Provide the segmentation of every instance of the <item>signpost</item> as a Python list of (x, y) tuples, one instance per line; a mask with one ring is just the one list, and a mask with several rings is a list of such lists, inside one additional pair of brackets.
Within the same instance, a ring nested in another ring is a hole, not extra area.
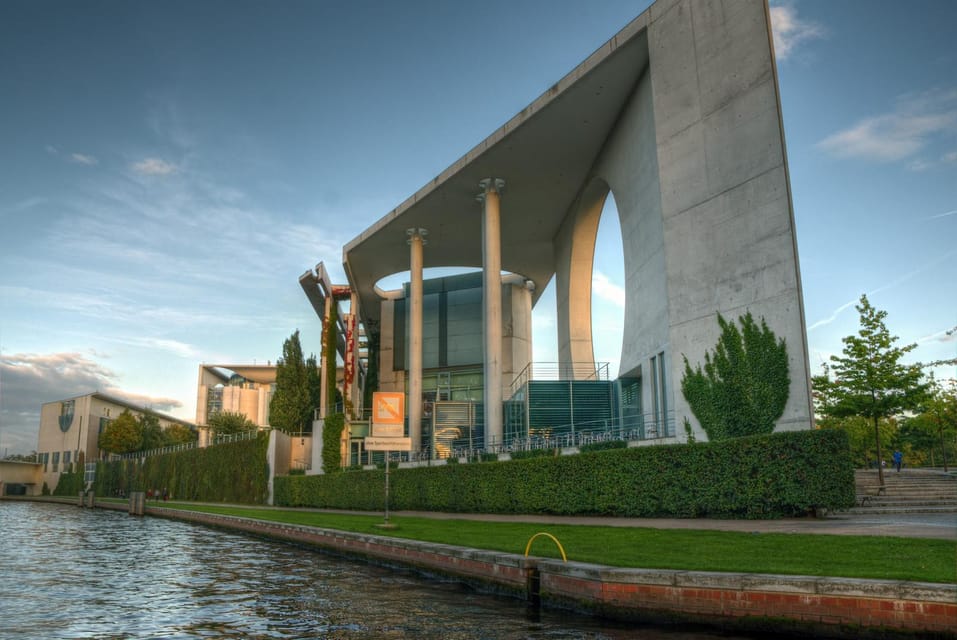
[(391, 451), (411, 451), (412, 447), (411, 438), (404, 436), (404, 425), (405, 419), (404, 394), (400, 392), (373, 392), (372, 435), (365, 438), (363, 447), (368, 451), (385, 451), (385, 510), (383, 528), (394, 528), (389, 522), (389, 492), (390, 472), (389, 455)]

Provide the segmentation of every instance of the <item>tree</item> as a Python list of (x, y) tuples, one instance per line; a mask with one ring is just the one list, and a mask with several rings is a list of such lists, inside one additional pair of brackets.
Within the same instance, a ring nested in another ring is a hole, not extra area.
[(139, 421), (126, 409), (122, 414), (110, 422), (99, 436), (98, 445), (100, 449), (110, 453), (121, 454), (139, 451), (143, 440)]
[(880, 487), (885, 486), (882, 466), (881, 439), (879, 425), (882, 418), (890, 418), (908, 409), (915, 409), (925, 397), (927, 385), (921, 383), (922, 373), (920, 364), (905, 365), (900, 360), (915, 348), (916, 344), (899, 347), (893, 345), (899, 338), (890, 334), (884, 323), (887, 313), (871, 306), (865, 294), (856, 308), (860, 316), (861, 327), (858, 335), (843, 337), (843, 356), (831, 356), (835, 378), (832, 389), (834, 404), (830, 412), (837, 417), (858, 416), (868, 419), (873, 427)]
[(141, 450), (148, 451), (148, 450), (162, 448), (166, 444), (162, 429), (159, 423), (159, 419), (154, 413), (147, 411), (138, 421), (139, 426), (142, 437)]
[(270, 403), (270, 425), (288, 433), (299, 433), (304, 431), (307, 423), (311, 424), (312, 409), (305, 364), (299, 337), (299, 331), (297, 330), (283, 343), (283, 357), (277, 361), (276, 382), (276, 389)]
[(229, 435), (249, 430), (256, 429), (256, 425), (251, 421), (243, 413), (223, 411), (214, 414), (208, 418), (208, 425), (216, 436)]
[(191, 443), (197, 441), (197, 434), (193, 429), (177, 423), (173, 423), (163, 430), (164, 441), (166, 446)]
[(311, 433), (312, 431), (313, 414), (315, 409), (320, 407), (321, 403), (321, 374), (315, 354), (311, 354), (305, 361), (307, 386), (310, 402), (310, 411), (307, 418), (305, 431)]
[(685, 372), (681, 384), (683, 394), (692, 411), (711, 441), (772, 432), (776, 421), (783, 413), (789, 393), (790, 379), (785, 339), (778, 339), (762, 319), (759, 327), (750, 314), (739, 317), (741, 329), (718, 314), (721, 335), (713, 353), (706, 353), (704, 369), (699, 365), (694, 370), (684, 356)]
[(922, 407), (923, 410), (921, 416), (931, 424), (936, 432), (936, 438), (939, 443), (944, 471), (948, 471), (946, 435), (951, 440), (957, 430), (957, 381), (951, 380), (945, 384), (940, 383), (931, 376), (929, 386), (929, 393)]

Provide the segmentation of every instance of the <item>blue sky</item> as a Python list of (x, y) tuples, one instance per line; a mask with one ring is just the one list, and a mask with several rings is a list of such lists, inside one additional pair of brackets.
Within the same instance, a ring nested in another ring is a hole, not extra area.
[[(341, 278), (341, 246), (409, 196), (558, 80), (647, 6), (645, 1), (516, 0), (467, 4), (443, 2), (59, 2), (6, 0), (0, 11), (0, 454), (34, 450), (41, 403), (100, 389), (113, 391), (189, 420), (195, 417), (196, 371), (201, 362), (261, 362), (279, 357), (283, 339), (299, 327), (306, 352), (319, 350), (319, 325), (296, 280), (321, 259)], [(957, 324), (957, 46), (953, 38), (957, 3), (921, 1), (903, 11), (899, 3), (849, 0), (838, 2), (772, 2), (812, 367), (841, 351), (841, 338), (858, 330), (854, 303), (862, 292), (888, 313), (887, 324), (903, 343), (918, 342), (913, 359), (926, 361), (957, 356), (957, 339), (945, 333)], [(618, 361), (623, 303), (620, 240), (613, 215), (602, 216), (593, 296), (597, 360)], [(535, 360), (555, 360), (553, 299), (547, 291), (535, 313)]]

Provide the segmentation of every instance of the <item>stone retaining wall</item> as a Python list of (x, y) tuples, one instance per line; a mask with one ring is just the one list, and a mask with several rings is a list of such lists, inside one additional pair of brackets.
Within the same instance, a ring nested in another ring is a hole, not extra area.
[[(536, 599), (545, 605), (564, 607), (617, 619), (662, 623), (701, 623), (716, 627), (800, 632), (832, 637), (887, 637), (957, 638), (957, 584), (946, 584), (801, 576), (621, 568), (552, 560), (417, 541), (149, 506), (147, 514), (205, 524), (299, 544), (386, 564), (409, 567), (454, 578), (495, 591)], [(100, 503), (97, 507), (127, 510), (127, 505)]]

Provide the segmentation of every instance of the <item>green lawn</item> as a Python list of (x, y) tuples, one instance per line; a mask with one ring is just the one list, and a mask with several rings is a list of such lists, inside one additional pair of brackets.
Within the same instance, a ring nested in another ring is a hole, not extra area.
[[(309, 511), (197, 505), (186, 503), (165, 503), (167, 507), (418, 540), (521, 554), (530, 538), (537, 532), (545, 531), (555, 536), (562, 544), (570, 560), (614, 566), (629, 567), (866, 578), (947, 583), (957, 582), (957, 545), (953, 541), (894, 537), (725, 532), (719, 531), (609, 527), (576, 525), (551, 525), (401, 517), (390, 519), (398, 528), (390, 531), (376, 528), (383, 517), (314, 512)], [(534, 542), (531, 555), (560, 558), (557, 547), (548, 539), (541, 537)]]

